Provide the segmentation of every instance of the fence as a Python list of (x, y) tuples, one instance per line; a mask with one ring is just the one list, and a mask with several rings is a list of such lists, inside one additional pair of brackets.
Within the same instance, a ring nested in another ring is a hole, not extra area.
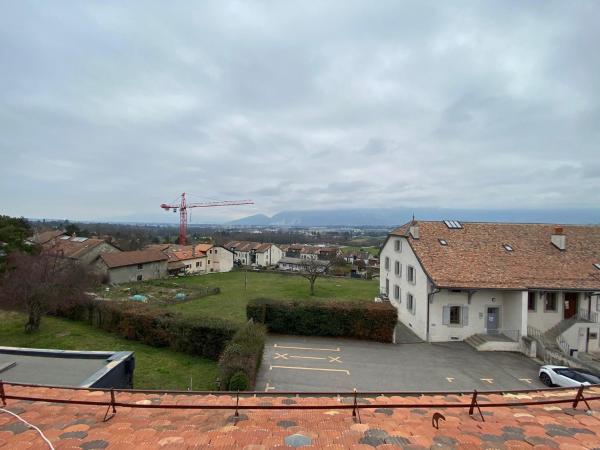
[[(393, 409), (469, 408), (469, 415), (473, 415), (476, 408), (483, 422), (485, 420), (481, 408), (513, 407), (560, 404), (571, 404), (575, 410), (582, 401), (590, 410), (589, 401), (600, 400), (600, 392), (595, 392), (593, 396), (584, 397), (585, 389), (600, 387), (600, 385), (581, 386), (577, 388), (557, 388), (502, 391), (456, 391), (440, 392), (436, 391), (424, 392), (397, 392), (393, 391), (341, 392), (292, 392), (288, 391), (270, 392), (247, 391), (243, 392), (183, 391), (167, 391), (124, 389), (101, 389), (71, 388), (19, 383), (7, 383), (0, 381), (0, 400), (5, 407), (8, 400), (14, 400), (95, 406), (103, 406), (108, 407), (103, 420), (108, 420), (117, 413), (117, 407), (162, 409), (178, 409), (235, 410), (234, 417), (239, 417), (239, 410), (352, 410), (352, 416), (360, 422), (360, 409), (374, 409), (383, 407)], [(117, 393), (189, 395), (209, 395), (230, 396), (235, 398), (235, 404), (143, 404), (118, 401)], [(110, 398), (106, 400), (79, 400), (12, 394), (9, 389), (13, 386), (26, 387), (55, 388), (63, 390), (98, 391), (105, 392)], [(345, 397), (352, 399), (351, 403), (337, 403), (312, 405), (286, 404), (277, 405), (269, 404), (244, 404), (239, 401), (248, 396), (258, 397), (309, 396)], [(454, 395), (470, 395), (470, 402), (400, 403), (360, 403), (358, 398), (385, 396), (428, 396)], [(574, 391), (574, 395), (551, 399), (544, 395), (544, 400), (493, 402), (478, 398), (479, 394), (485, 395), (498, 394), (522, 394), (549, 391), (553, 392)], [(112, 408), (112, 415), (107, 415)]]

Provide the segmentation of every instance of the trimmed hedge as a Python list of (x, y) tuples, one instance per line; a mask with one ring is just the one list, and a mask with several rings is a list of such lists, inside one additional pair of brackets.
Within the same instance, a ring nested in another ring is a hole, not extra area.
[(191, 319), (139, 303), (110, 301), (92, 301), (85, 304), (70, 308), (65, 308), (55, 311), (56, 315), (78, 320), (83, 320), (98, 328), (117, 334), (127, 339), (136, 340), (155, 347), (168, 347), (181, 352), (217, 360), (228, 342), (232, 338), (238, 327), (236, 324), (216, 319)]
[(258, 298), (249, 301), (247, 305), (247, 317), (267, 325), (269, 331), (277, 333), (303, 335), (348, 337), (383, 342), (393, 342), (394, 329), (397, 322), (397, 311), (390, 303), (303, 300), (299, 301), (282, 301), (263, 298)]
[(254, 323), (250, 321), (242, 327), (235, 334), (224, 350), (219, 360), (219, 367), (221, 383), (221, 389), (234, 391), (251, 389), (254, 385), (263, 354), (266, 336), (266, 329), (264, 325)]

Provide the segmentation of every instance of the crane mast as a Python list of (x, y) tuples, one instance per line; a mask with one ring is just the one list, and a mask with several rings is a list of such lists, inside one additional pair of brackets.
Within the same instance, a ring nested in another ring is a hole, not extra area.
[(166, 211), (172, 210), (176, 213), (179, 208), (180, 217), (179, 236), (179, 245), (186, 245), (187, 227), (187, 223), (188, 217), (187, 212), (188, 208), (200, 208), (226, 206), (233, 206), (255, 204), (252, 200), (219, 201), (196, 203), (187, 203), (186, 196), (185, 192), (181, 194), (179, 204), (161, 204), (160, 207)]

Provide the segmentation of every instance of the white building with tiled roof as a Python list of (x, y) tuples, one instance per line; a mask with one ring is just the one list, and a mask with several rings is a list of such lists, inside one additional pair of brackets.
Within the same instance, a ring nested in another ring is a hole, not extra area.
[[(477, 335), (482, 339), (470, 340), (484, 346), (490, 335), (497, 341), (509, 340), (520, 344), (522, 336), (542, 334), (566, 351), (592, 352), (600, 350), (598, 316), (600, 312), (600, 226), (558, 226), (539, 224), (465, 223), (453, 221), (420, 221), (407, 224), (389, 233), (381, 251), (380, 289), (398, 310), (398, 320), (425, 341), (462, 341)], [(504, 348), (516, 349), (507, 343)]]

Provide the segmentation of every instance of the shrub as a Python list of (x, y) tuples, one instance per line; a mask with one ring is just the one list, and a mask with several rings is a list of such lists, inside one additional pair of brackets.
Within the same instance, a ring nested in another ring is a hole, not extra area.
[(394, 330), (397, 322), (397, 311), (390, 303), (326, 301), (307, 300), (299, 301), (281, 301), (261, 298), (248, 301), (247, 310), (247, 318), (266, 324), (270, 332), (302, 335), (347, 337), (384, 342), (392, 342)]
[(132, 340), (136, 340), (155, 347), (169, 347), (175, 350), (194, 355), (217, 360), (228, 342), (232, 337), (237, 329), (236, 325), (226, 321), (214, 319), (190, 319), (140, 303), (109, 301), (93, 301), (83, 306), (79, 305), (75, 308), (63, 308), (56, 310), (55, 314), (72, 319), (85, 320), (94, 326)]
[(241, 391), (248, 390), (250, 386), (250, 381), (246, 373), (240, 370), (233, 374), (230, 379), (229, 384), (229, 391)]
[(244, 374), (246, 386), (238, 389), (242, 390), (248, 389), (254, 386), (262, 358), (266, 336), (266, 329), (264, 325), (254, 323), (250, 321), (237, 331), (229, 343), (225, 348), (219, 360), (219, 367), (222, 389), (238, 390), (237, 387), (242, 385), (243, 378), (240, 373)]

